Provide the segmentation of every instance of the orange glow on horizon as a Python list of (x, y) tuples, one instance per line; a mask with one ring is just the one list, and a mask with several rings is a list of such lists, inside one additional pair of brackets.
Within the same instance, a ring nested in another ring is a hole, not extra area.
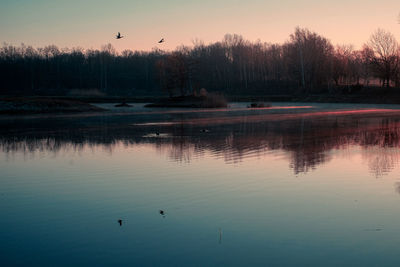
[[(400, 29), (397, 17), (400, 11), (398, 0), (388, 0), (382, 3), (376, 1), (344, 0), (333, 1), (302, 0), (262, 1), (258, 0), (240, 1), (236, 0), (206, 1), (182, 1), (178, 0), (166, 1), (157, 0), (139, 1), (116, 1), (112, 3), (104, 1), (93, 2), (72, 0), (63, 2), (46, 0), (38, 2), (5, 0), (0, 11), (0, 41), (16, 45), (23, 43), (37, 47), (54, 44), (60, 47), (78, 47), (98, 49), (105, 44), (110, 43), (120, 52), (126, 49), (141, 51), (150, 51), (154, 48), (172, 50), (181, 45), (191, 46), (194, 40), (202, 40), (206, 44), (218, 42), (228, 33), (236, 33), (253, 42), (257, 41), (283, 44), (297, 26), (310, 29), (331, 40), (333, 44), (353, 44), (356, 49), (361, 48), (375, 29), (382, 28), (391, 32), (399, 39)], [(120, 40), (115, 40), (114, 36), (118, 31), (126, 37)], [(161, 44), (157, 43), (160, 38), (165, 38), (165, 43)]]

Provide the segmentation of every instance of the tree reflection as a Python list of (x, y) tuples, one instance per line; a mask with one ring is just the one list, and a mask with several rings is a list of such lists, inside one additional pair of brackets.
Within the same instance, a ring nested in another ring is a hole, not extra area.
[[(103, 119), (100, 125), (79, 121), (79, 126), (59, 127), (53, 124), (51, 130), (48, 121), (42, 125), (36, 124), (32, 127), (27, 127), (27, 122), (20, 122), (8, 127), (0, 133), (0, 149), (7, 154), (22, 152), (26, 154), (33, 154), (37, 152), (50, 151), (56, 154), (65, 151), (74, 151), (79, 152), (85, 149), (102, 147), (112, 152), (116, 147), (122, 145), (127, 147), (147, 144), (153, 147), (161, 154), (165, 154), (170, 159), (177, 162), (190, 162), (193, 158), (207, 156), (224, 159), (225, 163), (237, 163), (252, 157), (261, 157), (273, 151), (279, 150), (283, 152), (295, 174), (307, 172), (330, 160), (332, 155), (331, 151), (345, 149), (351, 146), (360, 146), (363, 160), (375, 176), (379, 177), (391, 171), (398, 162), (400, 154), (400, 127), (399, 118), (391, 116), (367, 116), (338, 116), (305, 118), (299, 117), (284, 120), (249, 121), (246, 117), (231, 124), (213, 124), (207, 125), (208, 132), (201, 131), (204, 125), (177, 123), (162, 127), (163, 135), (153, 136), (148, 134), (160, 130), (160, 126), (134, 127), (131, 123), (115, 124)], [(64, 121), (59, 125), (65, 125)]]

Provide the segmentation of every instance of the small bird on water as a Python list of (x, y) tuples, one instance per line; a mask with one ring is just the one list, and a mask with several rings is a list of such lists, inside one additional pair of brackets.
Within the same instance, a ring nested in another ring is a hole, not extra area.
[(122, 37), (119, 31), (117, 35), (116, 34), (116, 39), (120, 39), (124, 37), (123, 35)]
[(165, 214), (166, 213), (162, 210), (159, 210), (159, 213), (164, 216)]
[(120, 219), (119, 218), (118, 222), (121, 227), (122, 225), (122, 220)]

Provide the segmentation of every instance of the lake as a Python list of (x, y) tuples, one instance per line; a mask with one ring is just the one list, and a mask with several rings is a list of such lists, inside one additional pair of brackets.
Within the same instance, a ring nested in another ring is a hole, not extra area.
[(323, 104), (309, 103), (273, 103), (272, 108), (248, 109), (246, 103), (232, 103), (229, 108), (214, 110), (170, 109), (145, 109), (141, 103), (132, 108), (116, 109), (110, 104), (100, 105), (112, 109), (105, 113), (16, 116), (0, 117), (0, 262), (2, 266), (311, 266), (398, 266), (400, 241), (400, 105)]

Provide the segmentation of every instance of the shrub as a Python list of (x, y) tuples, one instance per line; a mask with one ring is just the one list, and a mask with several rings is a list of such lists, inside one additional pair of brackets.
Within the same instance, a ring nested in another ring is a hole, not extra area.
[(226, 99), (223, 95), (214, 93), (208, 93), (204, 100), (202, 104), (202, 107), (207, 108), (214, 108), (223, 107), (227, 107), (227, 103), (228, 103)]

